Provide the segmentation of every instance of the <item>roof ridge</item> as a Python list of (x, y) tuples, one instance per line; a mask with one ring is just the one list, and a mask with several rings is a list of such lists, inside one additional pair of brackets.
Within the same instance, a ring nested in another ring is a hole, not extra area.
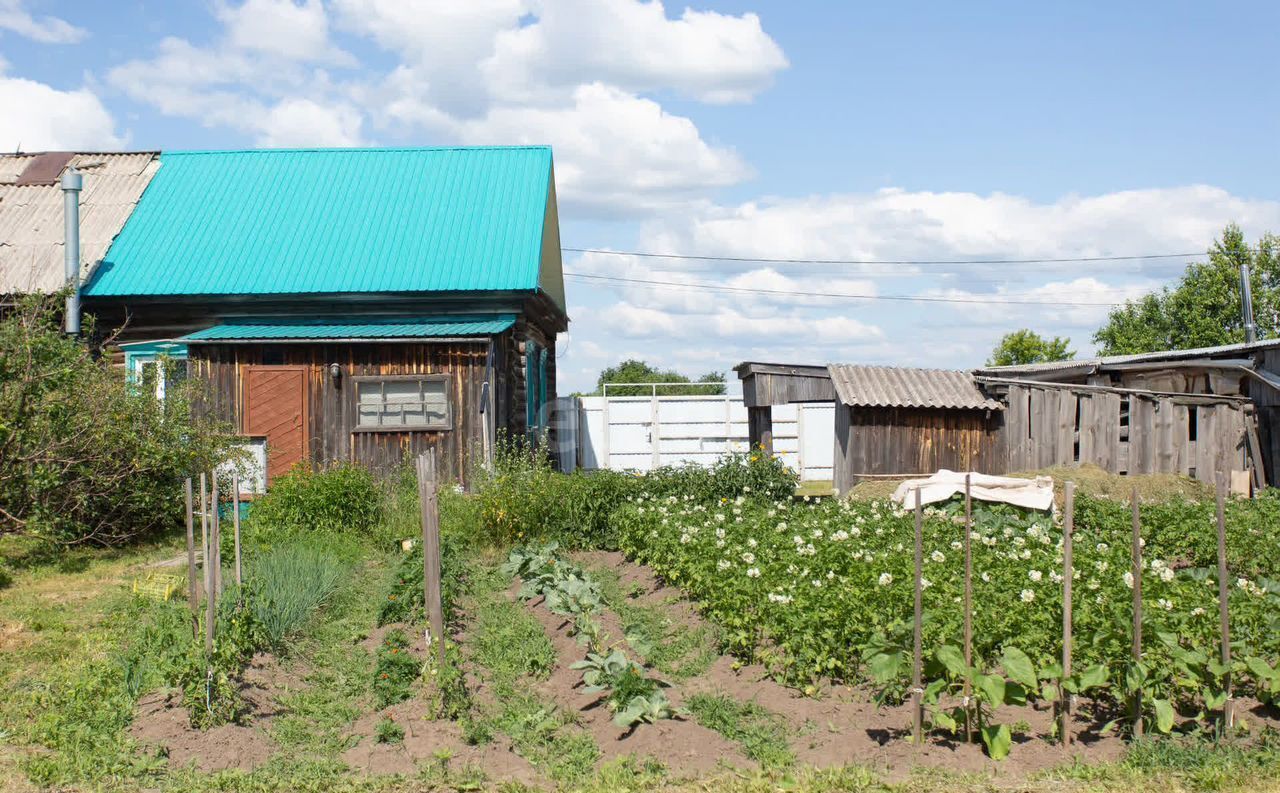
[(351, 153), (431, 152), (442, 151), (545, 151), (549, 152), (553, 149), (550, 144), (532, 144), (528, 145), (442, 146), (353, 147), (299, 147), (265, 148), (193, 149), (163, 149), (158, 153), (162, 156), (188, 156), (230, 154), (277, 154), (318, 152)]

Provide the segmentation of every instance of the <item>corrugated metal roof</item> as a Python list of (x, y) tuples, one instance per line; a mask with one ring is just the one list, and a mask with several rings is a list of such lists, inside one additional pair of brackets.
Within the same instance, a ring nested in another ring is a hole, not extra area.
[(838, 397), (843, 404), (853, 406), (927, 408), (1002, 409), (1003, 405), (983, 392), (970, 373), (964, 371), (836, 364), (829, 364), (828, 369)]
[(195, 332), (178, 340), (188, 342), (211, 342), (265, 340), (280, 341), (286, 340), (436, 338), (492, 335), (503, 332), (514, 324), (515, 318), (511, 313), (479, 316), (405, 317), (321, 320), (247, 320), (222, 324)]
[(1059, 372), (1079, 369), (1089, 371), (1110, 365), (1167, 361), (1175, 361), (1230, 356), (1280, 347), (1280, 339), (1265, 339), (1254, 342), (1134, 354), (1107, 356), (1032, 364), (990, 367), (985, 367), (974, 370), (978, 374), (1003, 377)]
[(91, 296), (484, 291), (532, 291), (538, 288), (541, 245), (553, 173), (550, 147), (264, 150), (211, 152), (163, 152), (160, 170), (86, 291)]
[[(0, 155), (0, 294), (58, 290), (64, 283), (63, 243), (64, 235), (63, 195), (58, 184), (16, 185), (23, 173), (39, 156), (35, 154)], [(105, 254), (113, 238), (117, 235), (156, 171), (156, 153), (79, 153), (68, 162), (83, 173), (83, 188), (80, 199), (81, 278), (86, 278)]]

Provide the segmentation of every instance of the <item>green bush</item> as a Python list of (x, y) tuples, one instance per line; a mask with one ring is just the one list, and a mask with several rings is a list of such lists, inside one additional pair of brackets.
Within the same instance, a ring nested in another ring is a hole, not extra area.
[[(181, 479), (190, 472), (209, 469), (228, 455), (231, 439), (220, 424), (191, 410), (197, 388), (193, 383), (174, 384), (161, 402), (151, 393), (127, 387), (122, 370), (111, 365), (108, 355), (62, 333), (58, 326), (59, 296), (27, 297), (0, 321), (0, 534), (22, 534), (60, 545), (115, 546), (180, 526), (183, 510)], [(84, 324), (86, 339), (95, 337), (91, 316)]]
[(567, 475), (555, 472), (547, 456), (531, 452), (520, 444), (500, 444), (493, 471), (479, 479), (481, 539), (491, 545), (556, 541), (568, 548), (617, 549), (619, 540), (612, 513), (628, 501), (642, 497), (659, 498), (672, 497), (700, 503), (721, 503), (741, 497), (754, 501), (772, 502), (792, 499), (799, 478), (776, 457), (759, 451), (723, 455), (711, 468), (693, 465), (662, 467), (649, 472), (575, 471)]
[(328, 534), (344, 534), (367, 537), (380, 527), (384, 512), (384, 498), (381, 488), (368, 469), (358, 465), (339, 464), (316, 471), (301, 465), (274, 481), (268, 493), (252, 505), (247, 531), (260, 538), (283, 534), (290, 535), (315, 533)]
[(325, 551), (302, 545), (292, 544), (275, 547), (251, 559), (248, 568), (251, 593), (247, 600), (269, 646), (278, 649), (335, 591), (348, 571), (347, 566)]

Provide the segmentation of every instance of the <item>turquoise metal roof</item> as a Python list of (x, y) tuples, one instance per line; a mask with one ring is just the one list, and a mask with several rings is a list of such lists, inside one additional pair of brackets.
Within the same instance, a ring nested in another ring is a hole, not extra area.
[(397, 339), (485, 336), (503, 332), (514, 324), (516, 318), (509, 313), (483, 316), (460, 316), (417, 318), (387, 318), (316, 320), (260, 320), (252, 319), (221, 324), (189, 334), (180, 340), (188, 343), (268, 340)]
[(161, 153), (159, 170), (84, 291), (89, 296), (194, 295), (474, 291), (532, 291), (539, 287), (539, 265), (552, 176), (550, 147), (265, 150)]

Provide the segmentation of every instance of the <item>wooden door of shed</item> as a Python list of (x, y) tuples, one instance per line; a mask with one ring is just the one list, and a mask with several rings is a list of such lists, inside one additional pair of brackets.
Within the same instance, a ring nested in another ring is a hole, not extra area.
[(246, 366), (244, 378), (244, 399), (243, 434), (267, 437), (267, 484), (306, 458), (307, 445), (306, 366), (258, 366)]

